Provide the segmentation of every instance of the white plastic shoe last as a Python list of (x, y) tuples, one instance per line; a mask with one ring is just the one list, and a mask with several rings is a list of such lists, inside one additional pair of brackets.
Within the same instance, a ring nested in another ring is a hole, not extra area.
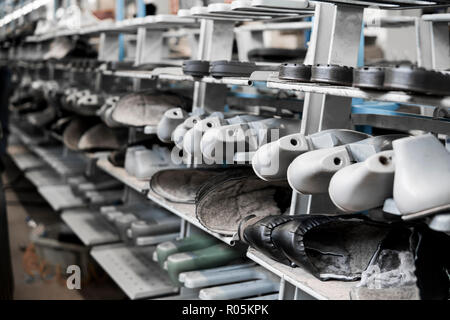
[(358, 212), (382, 206), (385, 199), (392, 196), (393, 184), (395, 167), (394, 164), (393, 151), (383, 151), (370, 157), (365, 161), (348, 166), (338, 171), (332, 178), (329, 185), (329, 194), (331, 199), (336, 206), (343, 211), (348, 212)]
[(252, 121), (256, 121), (264, 119), (263, 117), (251, 115), (240, 115), (232, 117), (228, 119), (224, 119), (223, 114), (213, 114), (205, 119), (204, 119), (199, 122), (191, 129), (187, 132), (184, 138), (183, 143), (183, 149), (186, 154), (198, 160), (201, 160), (202, 156), (200, 145), (201, 144), (201, 140), (206, 131), (217, 128), (227, 125), (234, 124), (247, 123)]
[(333, 175), (339, 170), (354, 163), (364, 161), (371, 156), (382, 151), (392, 150), (392, 141), (406, 136), (396, 133), (395, 135), (387, 135), (368, 138), (360, 141), (336, 147), (316, 150), (305, 153), (295, 158), (289, 166), (287, 175), (290, 186), (295, 190), (304, 194), (312, 194), (327, 193), (330, 181)]
[(330, 148), (337, 146), (362, 140), (371, 136), (369, 135), (355, 131), (343, 129), (330, 129), (307, 136), (297, 133), (285, 136), (273, 142), (268, 143), (258, 149), (255, 154), (252, 160), (252, 165), (255, 172), (261, 179), (269, 181), (286, 179), (287, 175), (287, 170), (292, 161), (298, 156), (306, 152), (317, 149)]
[(166, 143), (170, 143), (172, 134), (176, 127), (182, 123), (188, 116), (187, 112), (181, 108), (174, 108), (167, 110), (164, 114), (162, 118), (159, 122), (157, 128), (157, 135), (160, 140)]
[(209, 130), (205, 133), (201, 141), (201, 152), (205, 158), (217, 164), (228, 163), (234, 163), (234, 157), (237, 152), (250, 152), (258, 150), (261, 146), (278, 138), (299, 131), (300, 127), (300, 120), (288, 119), (269, 118), (267, 119), (241, 124), (232, 124)]
[(450, 154), (437, 138), (430, 134), (420, 136), (412, 137), (397, 140), (393, 142), (393, 148), (395, 152), (396, 164), (396, 168), (393, 194), (396, 205), (404, 220), (406, 220), (418, 218), (438, 212), (450, 210)]

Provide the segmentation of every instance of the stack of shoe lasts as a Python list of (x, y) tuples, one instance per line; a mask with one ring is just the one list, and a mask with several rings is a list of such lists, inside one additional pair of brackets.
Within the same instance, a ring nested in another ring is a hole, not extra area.
[(157, 128), (157, 136), (162, 142), (169, 143), (172, 141), (172, 135), (177, 126), (184, 122), (187, 117), (188, 117), (188, 113), (182, 108), (172, 108), (166, 111), (159, 122)]
[(205, 119), (198, 122), (190, 129), (185, 133), (183, 140), (183, 148), (184, 156), (195, 163), (201, 163), (203, 162), (201, 150), (201, 140), (206, 132), (215, 128), (219, 128), (230, 125), (246, 124), (246, 123), (258, 121), (264, 119), (264, 117), (252, 115), (238, 115), (227, 118), (226, 119), (222, 113), (213, 113)]
[(62, 107), (66, 110), (76, 112), (77, 110), (77, 103), (82, 97), (87, 96), (91, 93), (89, 89), (85, 89), (81, 90), (77, 88), (69, 88), (65, 90), (64, 95), (61, 102)]
[(302, 134), (298, 133), (287, 135), (275, 141), (266, 144), (260, 147), (255, 153), (252, 159), (252, 165), (255, 172), (260, 178), (268, 181), (275, 180), (285, 180), (287, 176), (287, 171), (289, 166), (296, 157), (314, 150), (331, 148), (362, 140), (371, 136), (355, 131), (343, 129), (330, 129), (306, 136)]
[[(292, 266), (299, 266), (306, 269), (321, 280), (330, 280), (353, 281), (361, 279), (359, 286), (368, 289), (383, 289), (397, 298), (402, 298), (406, 294), (411, 297), (418, 297), (417, 290), (422, 299), (448, 299), (449, 281), (446, 273), (450, 267), (448, 255), (443, 255), (450, 247), (450, 237), (431, 230), (422, 224), (385, 223), (375, 222), (360, 214), (330, 216), (318, 215), (248, 217), (239, 225), (239, 235), (241, 240), (278, 262)], [(367, 296), (368, 292), (364, 289), (356, 289), (352, 294), (361, 297)], [(431, 248), (436, 245), (444, 249), (439, 252)], [(373, 299), (381, 292), (371, 292)], [(405, 287), (413, 290), (397, 290)]]
[(131, 127), (157, 126), (160, 121), (167, 110), (176, 107), (180, 107), (184, 109), (188, 108), (189, 104), (188, 100), (179, 95), (163, 92), (148, 91), (148, 92), (132, 93), (121, 97), (111, 114), (112, 120), (124, 126)]
[[(368, 138), (366, 139), (332, 148), (326, 148), (307, 152), (295, 158), (288, 167), (287, 174), (288, 181), (291, 187), (298, 192), (304, 194), (316, 194), (327, 193), (330, 181), (335, 173), (340, 170), (355, 163), (361, 163), (381, 152), (389, 152), (392, 148), (392, 142), (406, 136), (401, 134), (393, 134)], [(366, 197), (360, 198), (361, 202), (371, 201)]]
[(439, 231), (450, 233), (450, 225), (449, 221), (450, 211), (450, 154), (440, 141), (431, 134), (404, 138), (393, 141), (393, 150), (381, 152), (370, 157), (366, 161), (354, 164), (340, 170), (332, 177), (329, 186), (329, 193), (332, 200), (340, 209), (346, 212), (354, 212), (368, 210), (379, 207), (385, 204), (384, 211), (400, 217), (404, 220), (427, 219), (431, 227)]
[[(177, 122), (180, 122), (171, 133), (171, 139), (180, 150), (183, 150), (184, 137), (188, 131), (194, 127), (197, 123), (209, 116), (221, 115), (218, 111), (211, 114), (207, 114), (201, 111), (196, 113), (188, 114), (184, 115), (183, 119), (178, 119)], [(175, 124), (175, 122), (172, 123)]]
[(78, 99), (75, 106), (78, 113), (82, 115), (88, 116), (92, 116), (96, 114), (96, 113), (105, 102), (105, 98), (100, 94), (97, 94), (89, 92), (89, 93), (83, 96)]
[(228, 236), (232, 236), (236, 234), (240, 221), (250, 215), (262, 216), (273, 215), (278, 215), (284, 213), (290, 205), (291, 197), (291, 191), (285, 182), (267, 182), (260, 179), (248, 170), (234, 173), (228, 171), (222, 174), (208, 180), (197, 192), (195, 201), (196, 205), (196, 215), (201, 224), (211, 231)]
[(217, 164), (232, 164), (239, 160), (235, 157), (240, 153), (248, 153), (248, 160), (250, 160), (254, 152), (267, 143), (279, 138), (299, 131), (300, 125), (300, 121), (295, 119), (268, 118), (261, 120), (253, 121), (246, 123), (231, 124), (211, 129), (205, 132), (200, 143), (200, 150), (205, 160)]
[(97, 118), (83, 117), (79, 117), (71, 120), (70, 122), (64, 130), (63, 137), (64, 144), (71, 150), (94, 151), (110, 150), (119, 149), (127, 140), (127, 131), (125, 130), (108, 128), (105, 124), (99, 123)]

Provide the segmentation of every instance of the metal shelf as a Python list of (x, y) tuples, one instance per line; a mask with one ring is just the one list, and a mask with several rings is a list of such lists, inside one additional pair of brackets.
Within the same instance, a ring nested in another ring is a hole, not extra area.
[(33, 146), (29, 148), (42, 159), (59, 174), (64, 177), (65, 177), (83, 174), (86, 168), (87, 163), (84, 160), (79, 154), (72, 152), (68, 151), (68, 153), (64, 154), (64, 146), (53, 146), (47, 147), (37, 146)]
[(37, 137), (31, 136), (27, 134), (21, 129), (15, 125), (11, 123), (9, 126), (10, 132), (16, 135), (17, 135), (22, 143), (28, 146), (32, 145), (36, 145), (45, 141), (47, 139), (44, 137)]
[(168, 201), (156, 194), (151, 190), (148, 193), (147, 197), (154, 202), (164, 208), (168, 210), (200, 229), (204, 231), (229, 245), (234, 245), (235, 241), (236, 241), (235, 237), (225, 236), (221, 235), (217, 233), (213, 232), (202, 225), (196, 216), (195, 209), (195, 204), (174, 203)]
[(38, 191), (45, 200), (47, 201), (54, 211), (60, 211), (66, 209), (78, 208), (86, 206), (85, 202), (80, 198), (74, 195), (72, 191), (70, 186), (66, 185), (58, 185), (56, 186), (43, 186), (38, 188)]
[(135, 32), (139, 28), (163, 30), (169, 29), (175, 27), (194, 27), (197, 25), (195, 19), (191, 18), (184, 18), (173, 15), (157, 15), (155, 16), (147, 16), (143, 18), (135, 18), (118, 21), (114, 23), (102, 23), (98, 25), (83, 27), (78, 29), (62, 30), (58, 30), (41, 35), (28, 36), (26, 39), (27, 42), (37, 42), (48, 41), (60, 37), (75, 36), (79, 35), (84, 36), (94, 36), (103, 33)]
[(204, 227), (197, 219), (195, 213), (195, 205), (191, 204), (173, 203), (166, 200), (149, 190), (149, 180), (139, 180), (136, 178), (129, 175), (124, 168), (114, 166), (106, 159), (100, 159), (96, 165), (109, 174), (133, 189), (141, 193), (147, 193), (147, 198), (183, 219), (212, 235), (222, 241), (228, 244), (233, 245), (236, 240), (232, 237), (226, 237), (211, 231)]
[(63, 179), (53, 170), (49, 168), (45, 167), (46, 168), (37, 168), (39, 169), (32, 170), (25, 172), (25, 174), (26, 178), (32, 182), (36, 187), (49, 186), (60, 185), (64, 185)]
[(15, 145), (13, 146), (9, 145), (7, 151), (11, 158), (18, 168), (22, 171), (39, 168), (45, 166), (45, 162), (44, 162), (26, 149), (23, 145)]
[(289, 81), (283, 81), (278, 79), (278, 75), (275, 71), (269, 78), (267, 82), (267, 87), (272, 88), (305, 92), (324, 94), (347, 97), (354, 98), (360, 98), (368, 100), (373, 100), (411, 104), (417, 104), (427, 106), (450, 108), (450, 96), (441, 97), (437, 96), (408, 94), (408, 93), (400, 91), (387, 91), (363, 90), (353, 87), (326, 85), (327, 84), (308, 83), (304, 83)]
[(91, 254), (94, 258), (127, 295), (131, 299), (136, 299), (151, 298), (169, 294), (174, 294), (178, 292), (178, 288), (173, 285), (167, 274), (152, 258), (155, 247), (133, 247), (122, 244), (111, 244), (113, 245), (97, 246), (91, 250)]
[(114, 166), (106, 159), (104, 158), (97, 161), (97, 166), (107, 173), (109, 174), (118, 180), (122, 182), (136, 191), (140, 193), (146, 193), (149, 189), (149, 180), (139, 180), (136, 178), (131, 176), (126, 172), (124, 168)]
[(309, 295), (320, 300), (350, 300), (350, 291), (359, 282), (329, 281), (321, 281), (308, 272), (299, 267), (295, 268), (292, 268), (269, 258), (253, 248), (249, 248), (247, 252), (247, 257), (277, 275), (282, 279), (290, 283)]
[(71, 210), (66, 210), (62, 212), (61, 217), (62, 219), (74, 232), (86, 246), (101, 245), (120, 241), (120, 238), (117, 233), (112, 227), (97, 211), (89, 209), (75, 209)]

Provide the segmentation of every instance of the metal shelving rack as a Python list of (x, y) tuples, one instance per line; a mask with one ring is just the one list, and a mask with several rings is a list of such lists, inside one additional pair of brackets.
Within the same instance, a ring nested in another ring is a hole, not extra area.
[[(56, 32), (45, 36), (29, 37), (27, 43), (36, 45), (60, 37), (101, 35), (101, 46), (100, 59), (104, 61), (115, 61), (119, 59), (118, 33), (137, 33), (137, 52), (134, 65), (161, 62), (163, 47), (162, 37), (171, 33), (170, 28), (200, 30), (196, 51), (198, 60), (230, 60), (233, 39), (238, 40), (240, 60), (246, 60), (246, 53), (253, 48), (262, 46), (261, 31), (266, 30), (302, 30), (312, 28), (312, 37), (305, 63), (332, 63), (356, 67), (363, 17), (363, 9), (374, 2), (349, 0), (317, 2), (313, 5), (305, 1), (253, 0), (249, 6), (249, 1), (235, 1), (230, 5), (217, 4), (179, 12), (179, 16), (162, 16), (139, 18), (108, 25), (77, 30)], [(382, 127), (410, 128), (411, 122), (415, 128), (442, 134), (450, 134), (450, 122), (441, 119), (419, 118), (408, 118), (409, 124), (401, 117), (372, 114), (368, 115), (351, 114), (351, 98), (422, 105), (450, 109), (450, 96), (440, 97), (411, 94), (397, 91), (379, 92), (348, 87), (284, 81), (279, 80), (276, 72), (260, 72), (252, 74), (249, 78), (228, 78), (216, 79), (211, 77), (195, 78), (183, 74), (180, 67), (164, 67), (146, 71), (128, 70), (113, 71), (103, 70), (101, 75), (146, 80), (190, 81), (194, 83), (194, 98), (193, 109), (223, 110), (227, 86), (252, 86), (256, 83), (277, 90), (290, 90), (305, 93), (301, 132), (307, 134), (330, 128), (347, 128), (355, 124), (376, 125)], [(98, 245), (118, 241), (118, 237), (97, 217), (99, 213), (83, 209), (65, 210), (61, 216), (74, 230), (86, 245), (93, 246), (92, 255), (132, 299), (175, 293), (177, 289), (167, 282), (160, 268), (152, 264), (152, 247), (131, 247), (124, 244)], [(349, 293), (356, 283), (334, 281), (322, 282), (303, 269), (285, 266), (250, 248), (247, 253), (247, 257), (281, 278), (279, 299), (350, 299)], [(448, 68), (450, 62), (444, 53), (449, 51), (448, 36), (449, 14), (439, 15), (425, 15), (421, 18), (381, 19), (381, 27), (394, 27), (415, 25), (418, 42), (419, 65), (441, 69)], [(218, 235), (203, 227), (196, 218), (194, 205), (170, 203), (149, 190), (149, 182), (130, 177), (123, 168), (114, 167), (103, 157), (97, 161), (98, 167), (120, 181), (133, 190), (183, 219), (180, 235), (185, 237), (189, 232), (189, 224), (200, 229), (228, 244), (233, 245), (237, 238)], [(292, 214), (309, 213), (314, 198), (293, 194)], [(423, 1), (403, 0), (403, 1), (382, 2), (381, 6), (388, 9), (408, 7), (424, 7), (443, 4)], [(314, 23), (284, 20), (314, 15)], [(262, 21), (263, 23), (234, 27), (236, 21)], [(23, 153), (17, 152), (12, 154), (18, 164)], [(24, 144), (35, 142), (29, 137), (21, 137)], [(431, 35), (432, 43), (426, 42), (427, 36)], [(136, 81), (135, 89), (140, 89), (140, 83)], [(16, 134), (21, 134), (19, 130), (11, 130)], [(299, 101), (299, 111), (303, 107)]]

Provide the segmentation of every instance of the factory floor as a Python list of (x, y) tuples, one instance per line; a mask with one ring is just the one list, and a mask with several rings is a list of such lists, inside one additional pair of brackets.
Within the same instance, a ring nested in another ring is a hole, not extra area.
[(6, 198), (11, 256), (14, 280), (14, 299), (41, 300), (72, 300), (95, 299), (125, 299), (124, 294), (104, 272), (95, 279), (82, 284), (81, 290), (68, 290), (66, 282), (58, 268), (50, 269), (57, 272), (42, 272), (42, 264), (31, 244), (30, 239), (31, 225), (40, 224), (50, 224), (59, 222), (59, 215), (50, 208), (34, 187), (23, 175), (10, 159), (6, 157), (5, 162), (6, 171), (2, 176)]

